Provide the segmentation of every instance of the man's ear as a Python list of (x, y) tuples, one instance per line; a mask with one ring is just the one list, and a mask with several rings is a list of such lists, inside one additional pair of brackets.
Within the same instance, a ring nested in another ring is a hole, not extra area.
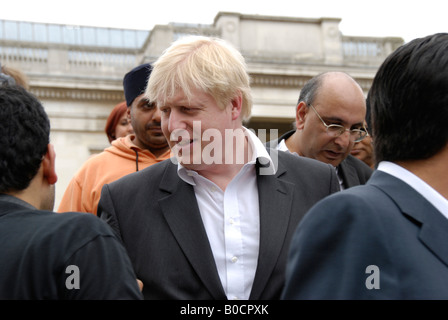
[(242, 105), (242, 97), (241, 93), (240, 93), (233, 98), (231, 102), (232, 106), (231, 115), (232, 113), (232, 120), (234, 120), (238, 119), (241, 113)]
[(297, 129), (303, 129), (306, 116), (308, 109), (307, 104), (303, 101), (302, 101), (297, 105), (296, 110), (296, 125)]
[(56, 155), (54, 150), (54, 146), (52, 144), (48, 144), (47, 149), (47, 151), (42, 162), (43, 164), (43, 173), (49, 184), (54, 184), (57, 182), (58, 178), (56, 173), (55, 164), (55, 159)]

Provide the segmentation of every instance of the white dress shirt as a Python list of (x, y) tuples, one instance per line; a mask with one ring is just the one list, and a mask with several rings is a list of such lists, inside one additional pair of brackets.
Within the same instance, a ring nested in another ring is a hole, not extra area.
[(280, 151), (283, 151), (298, 155), (296, 152), (291, 152), (286, 145), (286, 141), (287, 140), (283, 139), (276, 145), (276, 149)]
[(426, 199), (438, 210), (448, 219), (448, 200), (444, 197), (428, 184), (417, 176), (411, 172), (404, 168), (394, 163), (386, 161), (383, 161), (379, 163), (377, 170), (385, 172), (401, 180), (409, 185), (419, 193)]
[(259, 208), (257, 180), (255, 164), (257, 158), (265, 158), (270, 163), (269, 167), (273, 169), (271, 174), (275, 173), (274, 164), (263, 144), (253, 132), (244, 128), (247, 133), (246, 137), (253, 152), (253, 158), (246, 163), (223, 191), (216, 184), (195, 172), (187, 169), (178, 163), (178, 171), (179, 177), (189, 184), (193, 185), (203, 223), (210, 243), (221, 282), (228, 299), (248, 299), (251, 291), (257, 266), (260, 233)]

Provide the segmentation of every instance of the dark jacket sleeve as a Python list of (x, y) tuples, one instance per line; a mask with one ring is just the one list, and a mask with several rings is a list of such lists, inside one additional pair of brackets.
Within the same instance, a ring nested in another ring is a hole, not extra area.
[[(143, 296), (138, 285), (136, 276), (132, 265), (126, 250), (120, 241), (112, 232), (107, 224), (95, 217), (85, 216), (86, 220), (90, 218), (91, 221), (83, 221), (84, 229), (90, 229), (83, 232), (83, 236), (90, 240), (84, 242), (80, 242), (79, 248), (76, 248), (65, 263), (64, 267), (65, 273), (62, 274), (61, 284), (64, 289), (63, 294), (65, 299), (100, 300), (142, 300)], [(88, 226), (86, 222), (92, 222)]]
[[(376, 214), (373, 214), (375, 209), (365, 202), (363, 197), (350, 195), (345, 191), (341, 191), (319, 202), (310, 210), (297, 229), (292, 239), (286, 273), (286, 281), (282, 297), (286, 300), (328, 300), (385, 299), (398, 298), (390, 291), (396, 278), (393, 266), (393, 258), (389, 253), (386, 235)], [(369, 288), (370, 276), (368, 267), (373, 265), (381, 267), (381, 290), (373, 290)]]
[(112, 200), (110, 194), (109, 186), (107, 184), (102, 187), (101, 197), (98, 206), (97, 212), (97, 216), (108, 224), (119, 239), (122, 240), (121, 236), (120, 229), (117, 218), (115, 212)]

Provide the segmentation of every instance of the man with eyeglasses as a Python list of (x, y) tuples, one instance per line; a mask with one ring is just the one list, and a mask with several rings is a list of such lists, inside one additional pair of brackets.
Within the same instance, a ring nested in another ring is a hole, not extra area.
[(448, 80), (448, 33), (438, 33), (410, 41), (398, 48), (386, 58), (374, 78), (366, 100), (370, 110), (376, 169), (366, 184), (335, 193), (320, 201), (309, 210), (298, 226), (292, 239), (289, 252), (285, 285), (282, 298), (288, 300), (374, 300), (448, 300), (448, 294)]
[(277, 140), (269, 141), (267, 145), (278, 149), (321, 161), (330, 164), (335, 167), (339, 179), (341, 190), (358, 185), (365, 184), (372, 174), (372, 169), (360, 160), (349, 154), (356, 142), (363, 140), (367, 134), (364, 124), (366, 113), (366, 104), (363, 92), (358, 83), (348, 74), (341, 72), (327, 72), (318, 75), (309, 80), (301, 90), (296, 110), (295, 129), (284, 134)]

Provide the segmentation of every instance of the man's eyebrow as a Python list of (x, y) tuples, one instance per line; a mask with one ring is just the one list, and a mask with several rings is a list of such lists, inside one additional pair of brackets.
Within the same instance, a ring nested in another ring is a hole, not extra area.
[(330, 121), (344, 123), (344, 121), (340, 118), (336, 116), (325, 116), (321, 115), (322, 119), (327, 120), (325, 121)]
[(137, 103), (140, 105), (147, 104), (151, 104), (154, 103), (149, 100), (150, 99), (145, 98), (143, 98)]
[[(321, 116), (324, 121), (333, 122), (345, 123), (345, 121), (340, 118), (339, 118), (336, 116), (324, 117), (326, 116)], [(364, 124), (364, 120), (363, 122), (359, 122), (351, 125), (351, 127), (360, 126), (358, 127), (363, 127)]]

